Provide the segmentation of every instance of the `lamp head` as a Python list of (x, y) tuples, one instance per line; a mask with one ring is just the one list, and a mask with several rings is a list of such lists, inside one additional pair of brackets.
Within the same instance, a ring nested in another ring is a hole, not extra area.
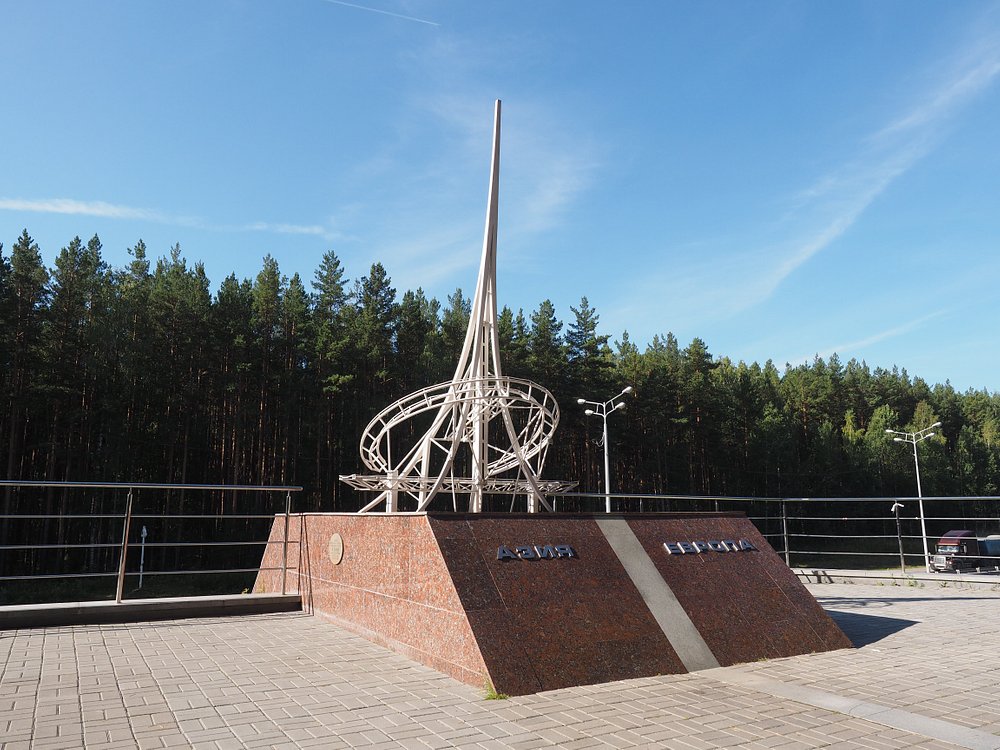
[(930, 428), (935, 428), (940, 427), (942, 423), (940, 422), (936, 422), (930, 426), (932, 427)]
[(589, 408), (584, 411), (584, 415), (590, 416), (595, 414), (594, 410)]
[(904, 442), (904, 440), (903, 439), (899, 437), (892, 438), (894, 442)]
[(633, 387), (631, 386), (627, 386), (623, 389), (622, 394), (627, 394), (632, 392), (633, 391)]
[(895, 432), (894, 430), (890, 429), (886, 429), (885, 432), (887, 434), (891, 434)]
[(587, 402), (586, 401), (586, 400), (582, 398), (578, 398), (577, 401), (578, 404), (581, 405)]

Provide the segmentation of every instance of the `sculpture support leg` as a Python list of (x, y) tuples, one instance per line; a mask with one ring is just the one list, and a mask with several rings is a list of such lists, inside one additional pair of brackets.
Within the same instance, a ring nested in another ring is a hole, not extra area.
[(398, 473), (393, 470), (388, 473), (387, 481), (386, 504), (386, 513), (394, 513), (398, 511)]

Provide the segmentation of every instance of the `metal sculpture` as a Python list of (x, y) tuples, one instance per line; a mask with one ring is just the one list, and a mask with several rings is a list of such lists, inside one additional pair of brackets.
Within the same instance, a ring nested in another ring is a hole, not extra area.
[[(486, 224), (479, 274), (463, 348), (452, 380), (422, 389), (386, 407), (373, 418), (362, 435), (360, 447), (362, 462), (375, 473), (367, 475), (344, 475), (339, 478), (354, 488), (380, 493), (360, 510), (365, 513), (384, 503), (386, 512), (400, 512), (400, 497), (423, 512), (440, 493), (451, 494), (454, 510), (458, 509), (458, 495), (468, 496), (468, 511), (481, 512), (484, 494), (510, 494), (512, 509), (517, 496), (525, 495), (529, 512), (552, 508), (545, 496), (571, 490), (577, 483), (539, 479), (547, 450), (559, 420), (559, 408), (551, 393), (533, 381), (502, 376), (497, 328), (496, 261), (498, 206), (500, 121), (501, 103), (496, 104)], [(393, 459), (394, 449), (401, 457)]]

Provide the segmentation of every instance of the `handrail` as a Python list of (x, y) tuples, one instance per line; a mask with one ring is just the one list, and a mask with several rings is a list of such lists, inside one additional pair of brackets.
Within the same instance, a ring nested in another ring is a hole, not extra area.
[(0, 486), (51, 487), (81, 488), (136, 489), (170, 489), (215, 490), (253, 492), (299, 492), (303, 490), (302, 486), (219, 485), (209, 484), (158, 483), (140, 482), (118, 482), (114, 483), (22, 480), (0, 480)]
[[(1000, 500), (1000, 496), (931, 496), (925, 495), (921, 498), (916, 496), (844, 497), (789, 497), (739, 496), (717, 495), (678, 495), (647, 493), (611, 493), (610, 498), (615, 499), (713, 501), (757, 502), (772, 503), (790, 502), (802, 503), (872, 502), (917, 500), (921, 499), (926, 502), (949, 501), (969, 501)], [(558, 497), (605, 498), (605, 494), (585, 492), (560, 492)]]
[[(133, 504), (122, 513), (68, 514), (16, 513), (0, 514), (0, 523), (20, 519), (35, 522), (28, 528), (41, 529), (46, 518), (62, 522), (76, 518), (75, 530), (83, 519), (101, 520), (100, 533), (59, 535), (59, 544), (21, 544), (25, 535), (0, 545), (0, 553), (11, 551), (25, 561), (37, 559), (23, 550), (44, 550), (38, 559), (49, 559), (52, 550), (95, 548), (94, 558), (110, 566), (113, 548), (120, 548), (115, 571), (24, 575), (0, 575), (0, 581), (84, 577), (115, 577), (117, 602), (122, 600), (127, 573), (125, 565), (130, 544), (129, 524), (135, 519), (151, 520), (173, 530), (174, 519), (194, 519), (187, 527), (189, 534), (172, 543), (159, 534), (156, 541), (143, 542), (151, 549), (177, 547), (177, 564), (157, 567), (184, 568), (184, 548), (248, 548), (248, 552), (230, 556), (207, 549), (196, 559), (209, 570), (155, 570), (149, 574), (168, 575), (251, 571), (242, 567), (219, 572), (219, 564), (246, 564), (254, 546), (280, 545), (281, 561), (272, 570), (281, 570), (282, 594), (287, 590), (289, 546), (301, 547), (300, 541), (290, 539), (291, 496), (303, 487), (132, 482), (49, 482), (29, 480), (0, 480), (0, 488), (19, 487), (105, 490), (127, 492), (130, 500), (140, 491), (182, 490), (216, 492), (285, 493), (283, 508), (270, 513), (224, 513), (225, 507), (240, 507), (226, 499), (224, 505), (205, 504), (206, 514), (180, 511), (197, 509), (174, 504), (175, 514), (150, 512)], [(934, 534), (923, 535), (915, 525), (920, 519), (907, 514), (915, 512), (917, 497), (785, 498), (619, 493), (611, 495), (621, 511), (712, 508), (745, 510), (747, 516), (790, 567), (794, 557), (807, 560), (828, 557), (831, 564), (853, 556), (865, 564), (882, 567), (882, 559), (896, 558), (903, 572), (916, 561), (928, 562), (923, 553), (917, 552), (915, 542), (938, 537)], [(1000, 531), (1000, 496), (972, 496), (968, 497), (923, 497), (924, 504), (938, 502), (937, 515), (924, 516), (940, 530), (967, 528), (977, 530), (980, 537)], [(272, 519), (282, 527), (270, 526), (274, 536), (258, 540), (258, 533), (239, 535), (252, 541), (217, 540), (225, 522), (240, 519), (248, 521), (234, 528), (257, 528), (252, 519)], [(604, 509), (605, 494), (570, 492), (556, 496), (570, 508), (588, 508), (590, 501)], [(984, 571), (993, 573), (997, 557), (985, 554), (987, 547), (981, 555), (951, 556), (962, 561), (961, 569), (977, 566), (967, 560), (980, 560)], [(120, 507), (118, 497), (110, 491), (95, 510)], [(105, 543), (113, 528), (117, 535), (117, 524), (107, 519), (123, 519), (122, 539)], [(888, 510), (895, 500), (907, 505), (906, 513), (897, 517)], [(976, 513), (975, 517), (945, 514), (941, 511)], [(216, 522), (217, 526), (202, 526), (199, 520)], [(34, 510), (33, 504), (11, 510)], [(34, 499), (36, 492), (17, 495)], [(853, 503), (857, 508), (834, 504)]]
[[(116, 604), (123, 600), (130, 529), (133, 518), (274, 518), (276, 514), (179, 514), (175, 515), (145, 513), (133, 514), (134, 492), (142, 490), (170, 490), (273, 493), (285, 492), (284, 523), (282, 546), (282, 594), (286, 593), (288, 547), (290, 543), (288, 539), (292, 492), (302, 492), (302, 486), (270, 485), (185, 484), (181, 483), (14, 480), (0, 480), (0, 488), (81, 489), (103, 489), (127, 491), (126, 504), (120, 545), (104, 543), (81, 544), (1, 545), (0, 551), (32, 549), (97, 549), (121, 546), (116, 573), (82, 573), (58, 575), (40, 574), (29, 576), (0, 576), (0, 580), (22, 580), (50, 578), (94, 577), (116, 575)], [(62, 516), (51, 514), (0, 514), (2, 520), (14, 519), (119, 518), (114, 514), (67, 514)], [(150, 543), (150, 547), (165, 547), (266, 545), (277, 543), (266, 540), (245, 542), (198, 542)], [(156, 571), (160, 573), (203, 572), (248, 572), (249, 569), (240, 568), (229, 571)]]
[[(852, 556), (870, 562), (883, 558), (896, 557), (902, 572), (906, 575), (907, 564), (917, 560), (930, 571), (935, 553), (915, 552), (912, 542), (918, 540), (925, 544), (950, 529), (963, 528), (976, 529), (979, 537), (1000, 532), (1000, 496), (923, 496), (923, 504), (939, 503), (937, 515), (925, 515), (923, 520), (937, 523), (936, 535), (912, 526), (920, 522), (920, 517), (893, 514), (889, 508), (899, 502), (913, 511), (921, 498), (909, 496), (869, 497), (757, 497), (696, 495), (662, 495), (639, 493), (617, 493), (610, 496), (617, 501), (618, 512), (649, 511), (670, 508), (675, 511), (708, 506), (716, 509), (745, 509), (748, 518), (791, 568), (793, 556)], [(950, 559), (965, 560), (961, 567), (987, 573), (1000, 573), (1000, 556), (979, 554), (975, 555), (949, 555)], [(603, 513), (606, 496), (602, 493), (568, 492), (557, 495), (560, 500), (574, 498), (581, 502), (569, 503), (579, 509), (593, 507), (589, 512)], [(941, 514), (943, 504), (949, 512), (958, 502), (970, 507), (960, 508), (965, 515)], [(863, 507), (874, 515), (857, 515), (863, 511), (845, 507), (844, 502)], [(837, 516), (838, 503), (851, 515)], [(898, 549), (889, 551), (892, 539)], [(978, 504), (973, 517), (967, 515)], [(825, 524), (817, 529), (813, 524)]]

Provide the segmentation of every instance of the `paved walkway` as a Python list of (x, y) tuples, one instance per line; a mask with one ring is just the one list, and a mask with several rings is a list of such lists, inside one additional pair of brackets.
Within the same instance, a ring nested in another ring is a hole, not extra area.
[(737, 748), (1000, 749), (1000, 592), (817, 583), (808, 586), (860, 648), (757, 663), (684, 675), (640, 679), (500, 700), (485, 700), (483, 691), (468, 687), (315, 618), (298, 613), (119, 625), (79, 626), (0, 632), (0, 745), (4, 748), (300, 748), (596, 748), (600, 747)]

